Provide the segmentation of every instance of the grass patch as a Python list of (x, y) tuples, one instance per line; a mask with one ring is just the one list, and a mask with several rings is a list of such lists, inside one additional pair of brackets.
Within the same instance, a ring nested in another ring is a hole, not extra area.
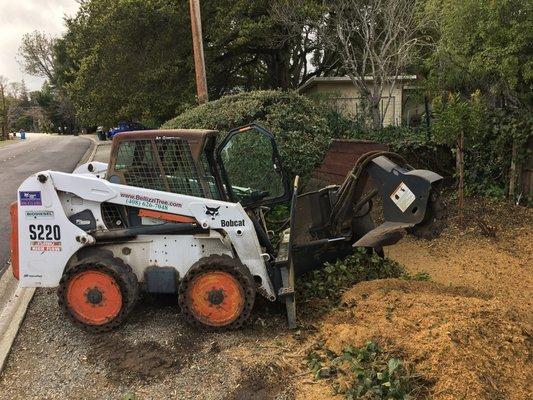
[(368, 400), (389, 399), (403, 400), (427, 398), (430, 383), (415, 373), (413, 368), (406, 366), (402, 359), (382, 350), (376, 343), (369, 341), (363, 347), (357, 348), (349, 346), (345, 348), (342, 354), (338, 355), (318, 344), (307, 356), (307, 362), (309, 367), (314, 374), (315, 379), (326, 379), (330, 380), (335, 394), (342, 394), (347, 399), (364, 399)]
[(17, 143), (17, 141), (15, 140), (0, 140), (0, 148), (11, 144)]

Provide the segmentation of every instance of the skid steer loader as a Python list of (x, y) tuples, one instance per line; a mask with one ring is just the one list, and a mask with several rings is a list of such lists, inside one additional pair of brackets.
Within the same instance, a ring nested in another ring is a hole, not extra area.
[[(361, 157), (342, 185), (325, 187), (317, 191), (299, 194), (298, 176), (290, 186), (273, 134), (254, 124), (232, 130), (217, 147), (218, 132), (207, 130), (158, 130), (121, 133), (113, 139), (110, 164), (93, 162), (82, 165), (72, 173), (42, 171), (26, 179), (18, 190), (18, 201), (12, 205), (12, 269), (22, 287), (57, 287), (59, 305), (70, 320), (87, 331), (104, 332), (118, 326), (130, 313), (142, 291), (154, 293), (176, 293), (184, 317), (193, 324), (217, 330), (239, 328), (250, 315), (257, 293), (271, 301), (285, 301), (290, 328), (296, 325), (294, 277), (351, 253), (354, 246), (372, 248), (379, 252), (385, 246), (397, 242), (406, 230), (414, 234), (436, 234), (441, 228), (439, 213), (440, 202), (435, 187), (442, 178), (433, 172), (413, 169), (397, 154), (373, 151)], [(263, 215), (271, 206), (289, 201), (291, 205), (289, 226), (276, 249)], [(383, 222), (376, 227), (371, 214), (372, 204), (377, 198), (382, 203)]]

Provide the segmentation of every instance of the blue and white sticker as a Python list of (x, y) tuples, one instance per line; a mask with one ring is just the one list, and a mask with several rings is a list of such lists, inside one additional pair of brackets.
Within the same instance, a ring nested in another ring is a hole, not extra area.
[(39, 191), (23, 191), (19, 192), (19, 202), (21, 206), (42, 206), (42, 199), (41, 192)]

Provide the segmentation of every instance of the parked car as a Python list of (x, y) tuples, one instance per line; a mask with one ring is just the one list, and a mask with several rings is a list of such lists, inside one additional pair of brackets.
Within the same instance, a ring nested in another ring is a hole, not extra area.
[(107, 137), (108, 139), (112, 139), (116, 134), (123, 132), (141, 130), (146, 130), (151, 129), (142, 124), (133, 122), (125, 122), (123, 121), (118, 123), (118, 126), (115, 127), (110, 129), (107, 133)]

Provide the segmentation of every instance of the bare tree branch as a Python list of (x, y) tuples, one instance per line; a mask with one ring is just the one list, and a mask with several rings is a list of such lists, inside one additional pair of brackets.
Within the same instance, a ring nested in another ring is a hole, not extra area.
[(54, 46), (56, 42), (56, 39), (35, 30), (33, 33), (24, 35), (19, 49), (19, 56), (22, 58), (18, 60), (25, 72), (31, 75), (45, 77), (51, 81), (53, 80), (54, 58)]
[[(347, 74), (369, 103), (373, 128), (379, 128), (383, 126), (384, 119), (391, 102), (392, 95), (402, 74), (413, 60), (419, 48), (427, 43), (427, 39), (421, 33), (423, 29), (422, 23), (415, 15), (419, 0), (337, 0), (328, 4), (328, 10), (325, 23), (321, 35), (325, 44), (339, 53), (345, 70)], [(383, 97), (387, 98), (386, 102), (381, 101)], [(387, 86), (387, 93), (383, 93)], [(383, 110), (379, 109), (383, 104)]]

